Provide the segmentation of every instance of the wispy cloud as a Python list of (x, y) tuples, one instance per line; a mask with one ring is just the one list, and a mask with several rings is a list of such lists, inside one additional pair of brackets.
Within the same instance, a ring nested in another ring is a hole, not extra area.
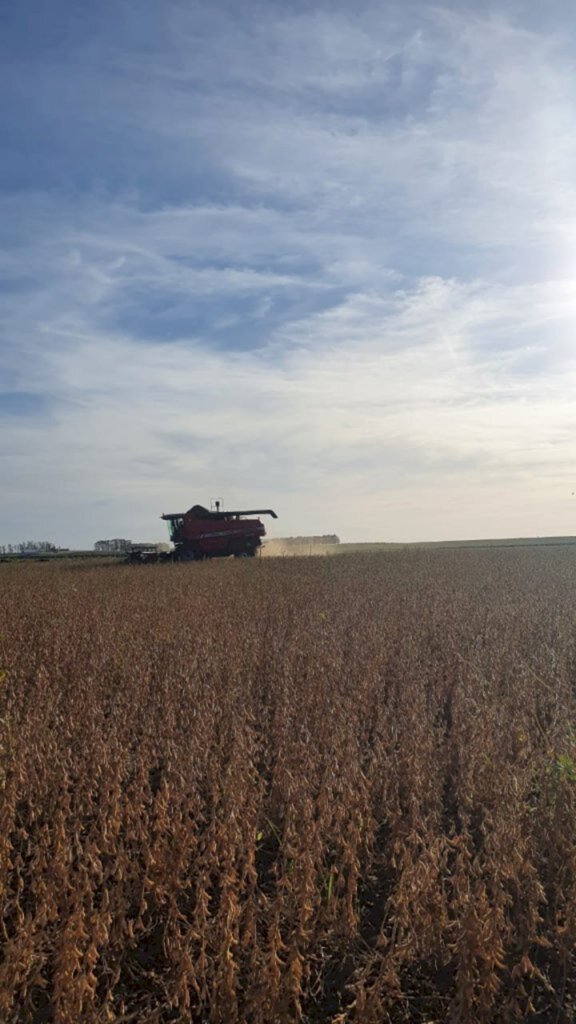
[(203, 11), (173, 5), (121, 8), (109, 26), (92, 12), (88, 37), (63, 5), (63, 21), (71, 26), (66, 46), (31, 36), (24, 45), (16, 24), (7, 82), (33, 127), (24, 140), (15, 106), (7, 120), (12, 153), (4, 172), (0, 210), (7, 244), (0, 257), (3, 336), (0, 358), (0, 456), (3, 490), (0, 531), (5, 541), (48, 531), (60, 542), (87, 543), (106, 533), (150, 536), (162, 508), (222, 494), (231, 501), (278, 503), (283, 532), (336, 531), (352, 539), (572, 532), (574, 459), (576, 278), (573, 168), (576, 126), (572, 40), (561, 39), (552, 25), (533, 26), (511, 8), (492, 15), (426, 5), (368, 5), (356, 16), (340, 7), (253, 6), (239, 18), (222, 5)]

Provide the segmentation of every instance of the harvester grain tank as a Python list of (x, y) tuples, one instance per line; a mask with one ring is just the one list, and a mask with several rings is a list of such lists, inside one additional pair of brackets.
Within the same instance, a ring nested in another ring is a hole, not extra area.
[(200, 559), (218, 557), (253, 557), (257, 552), (266, 533), (264, 525), (259, 518), (243, 518), (264, 515), (270, 515), (273, 519), (278, 517), (272, 509), (242, 510), (220, 510), (220, 502), (216, 502), (215, 510), (209, 510), (200, 505), (194, 505), (187, 512), (163, 514), (161, 518), (169, 523), (170, 536), (174, 546), (173, 558), (177, 561), (192, 561)]

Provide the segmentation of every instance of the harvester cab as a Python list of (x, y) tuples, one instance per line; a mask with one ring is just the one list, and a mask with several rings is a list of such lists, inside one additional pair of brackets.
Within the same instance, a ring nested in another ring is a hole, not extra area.
[(277, 514), (272, 509), (244, 510), (220, 510), (221, 501), (217, 501), (212, 511), (198, 504), (193, 506), (186, 512), (163, 514), (161, 518), (168, 522), (171, 539), (174, 545), (174, 558), (178, 561), (191, 561), (208, 558), (233, 556), (238, 557), (253, 557), (257, 552), (266, 533), (264, 525), (259, 518), (243, 518), (252, 516), (269, 515), (276, 520)]

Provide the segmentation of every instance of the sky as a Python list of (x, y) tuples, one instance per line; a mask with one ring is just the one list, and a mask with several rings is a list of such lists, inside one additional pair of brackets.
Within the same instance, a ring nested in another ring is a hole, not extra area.
[(278, 513), (271, 535), (335, 533), (347, 541), (398, 541), (576, 534), (576, 19), (568, 3), (482, 2), (239, 0), (101, 0), (96, 4), (30, 2), (3, 6), (0, 15), (0, 544), (35, 539), (84, 548), (101, 538), (166, 539), (160, 515), (221, 497), (228, 507), (273, 507)]

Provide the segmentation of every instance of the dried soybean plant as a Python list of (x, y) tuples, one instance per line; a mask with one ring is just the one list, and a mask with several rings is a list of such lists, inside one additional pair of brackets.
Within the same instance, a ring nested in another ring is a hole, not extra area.
[(570, 548), (509, 550), (414, 551), (184, 566), (112, 567), (5, 565), (0, 574), (0, 896), (1, 904), (0, 1019), (8, 1024), (204, 1021), (257, 1024), (452, 1021), (570, 1020), (576, 984), (576, 709), (575, 556)]

